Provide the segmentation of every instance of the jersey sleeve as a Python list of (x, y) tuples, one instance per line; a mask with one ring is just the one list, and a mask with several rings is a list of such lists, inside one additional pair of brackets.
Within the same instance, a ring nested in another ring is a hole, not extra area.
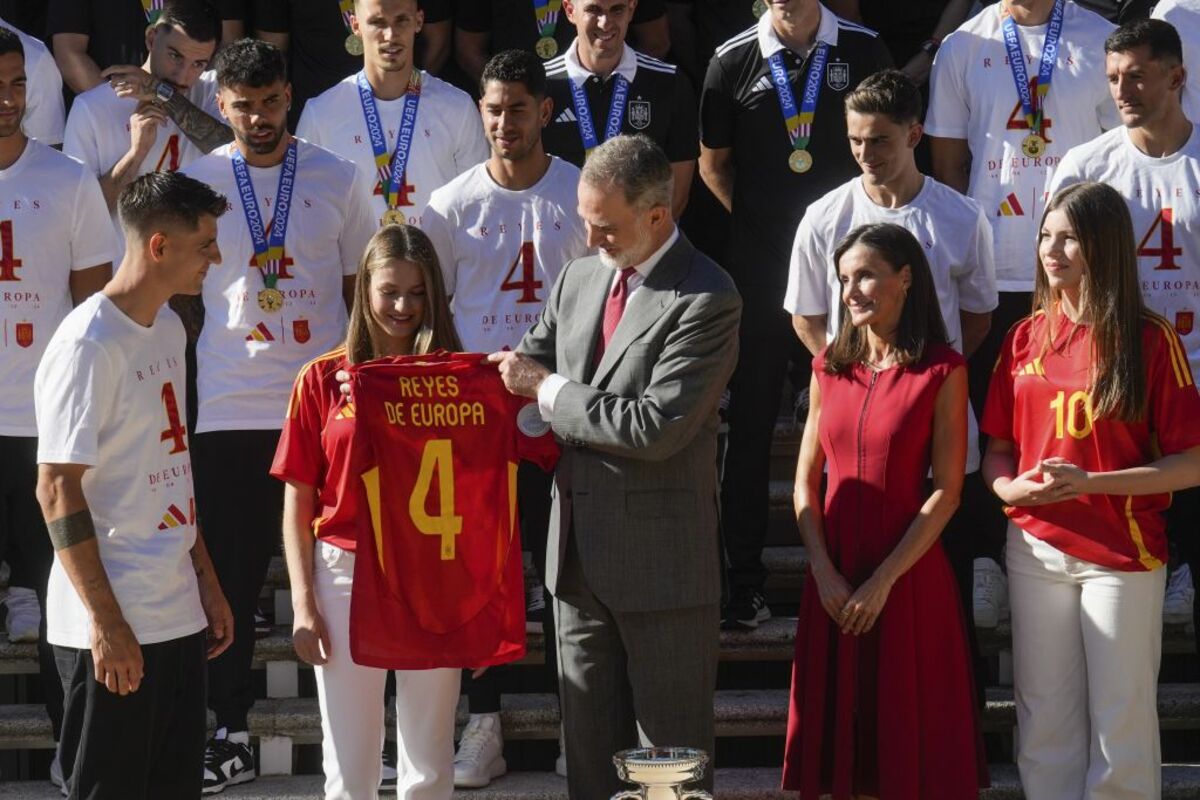
[(737, 111), (737, 107), (726, 70), (719, 56), (714, 55), (709, 62), (702, 89), (699, 110), (700, 140), (703, 145), (711, 149), (729, 148), (733, 146)]
[(431, 241), (438, 259), (443, 278), (446, 295), (451, 296), (456, 292), (457, 263), (454, 245), (454, 225), (449, 216), (449, 212), (440, 191), (435, 191), (431, 196), (429, 203), (420, 216), (422, 229)]
[(453, 19), (453, 9), (451, 0), (420, 0), (419, 6), (424, 13), (424, 23), (437, 23), (447, 21)]
[(1062, 189), (1071, 185), (1085, 181), (1086, 177), (1083, 168), (1083, 161), (1079, 157), (1079, 147), (1074, 147), (1069, 149), (1059, 163), (1049, 174), (1047, 179), (1045, 199), (1046, 203)]
[(361, 179), (357, 169), (351, 164), (346, 163), (347, 171), (345, 186), (347, 197), (346, 213), (339, 239), (339, 247), (342, 264), (342, 275), (352, 276), (357, 274), (359, 264), (366, 250), (367, 244), (378, 228), (364, 183)]
[(325, 409), (324, 395), (321, 391), (321, 372), (317, 366), (311, 364), (302, 369), (293, 386), (270, 474), (278, 479), (313, 486), (321, 485), (325, 469), (325, 461), (321, 438)]
[(89, 9), (90, 3), (83, 0), (49, 0), (47, 11), (47, 39), (58, 33), (75, 33), (88, 35), (91, 31)]
[(1015, 339), (1020, 322), (1009, 331), (1004, 340), (999, 357), (993, 368), (983, 413), (980, 423), (980, 431), (991, 437), (1008, 441), (1014, 441), (1014, 387), (1013, 372)]
[(520, 405), (517, 415), (517, 454), (520, 459), (534, 463), (546, 472), (553, 469), (559, 457), (559, 447), (552, 434), (550, 423), (543, 419), (536, 400), (526, 401), (518, 398), (514, 398)]
[(254, 0), (253, 7), (253, 17), (254, 27), (259, 30), (276, 33), (289, 33), (290, 24), (289, 5), (288, 0)]
[(460, 174), (489, 158), (490, 149), (484, 136), (478, 110), (467, 95), (463, 94), (457, 98), (460, 118), (458, 141), (454, 155), (456, 176)]
[(38, 446), (37, 459), (39, 463), (96, 465), (99, 457), (99, 433), (113, 404), (115, 389), (113, 370), (106, 353), (95, 343), (85, 340), (54, 341), (47, 349), (37, 370), (34, 387), (35, 407), (38, 430)]
[(1200, 427), (1194, 423), (1200, 416), (1200, 396), (1194, 383), (1186, 352), (1178, 335), (1167, 321), (1159, 317), (1153, 317), (1153, 335), (1142, 339), (1150, 345), (1142, 355), (1147, 364), (1147, 414), (1150, 427), (1157, 439), (1160, 450), (1165, 455), (1178, 453), (1200, 445)]
[(680, 68), (674, 73), (671, 123), (664, 149), (669, 161), (676, 163), (696, 160), (699, 154), (698, 129), (698, 112), (694, 93), (690, 81)]
[(982, 314), (995, 310), (998, 304), (998, 294), (995, 275), (994, 248), (992, 230), (981, 208), (976, 206), (977, 214), (974, 230), (970, 238), (963, 263), (954, 267), (954, 275), (961, 310), (971, 313)]
[(97, 179), (81, 170), (80, 181), (76, 194), (74, 212), (71, 229), (71, 271), (83, 270), (114, 261), (116, 250), (115, 234), (104, 198)]
[(637, 24), (654, 21), (666, 15), (666, 11), (665, 0), (642, 0), (638, 4), (631, 20), (631, 24)]
[(319, 146), (325, 146), (321, 138), (321, 127), (318, 122), (320, 115), (319, 103), (318, 98), (310, 98), (304, 105), (296, 128), (295, 135), (304, 140)]
[(935, 56), (930, 79), (930, 99), (925, 124), (925, 132), (931, 136), (964, 140), (968, 138), (970, 114), (969, 100), (964, 83), (966, 70), (959, 57), (963, 33), (952, 33), (945, 40)]
[(491, 7), (491, 0), (458, 0), (455, 18), (456, 27), (468, 32), (477, 33), (491, 32), (493, 25)]
[[(23, 122), (23, 128), (27, 135), (49, 145), (59, 145), (63, 143), (65, 118), (61, 76), (51, 55), (46, 51), (37, 51), (32, 64), (28, 107)], [(27, 50), (27, 54), (34, 54), (33, 50)]]
[(828, 264), (828, 256), (812, 223), (816, 207), (810, 206), (802, 218), (795, 235), (789, 263), (788, 279), (783, 306), (785, 310), (794, 315), (813, 315), (828, 314), (830, 310), (826, 286), (826, 270), (830, 268)]
[(94, 176), (99, 177), (108, 169), (101, 165), (98, 140), (94, 126), (93, 114), (84, 96), (77, 96), (68, 117), (64, 134), (63, 152), (83, 163)]

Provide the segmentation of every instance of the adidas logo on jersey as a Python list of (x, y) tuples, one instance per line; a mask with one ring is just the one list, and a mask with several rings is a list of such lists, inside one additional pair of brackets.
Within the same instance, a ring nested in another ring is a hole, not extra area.
[(275, 338), (271, 332), (264, 323), (260, 322), (250, 332), (245, 338), (245, 341), (270, 342), (275, 341)]
[(572, 108), (569, 107), (564, 109), (562, 113), (555, 119), (555, 123), (577, 123), (577, 118)]
[(763, 75), (751, 88), (749, 93), (754, 94), (772, 89), (773, 85), (769, 75)]
[(1007, 197), (1001, 202), (995, 216), (1003, 216), (1007, 217), (1018, 216), (1024, 216), (1025, 213), (1015, 193), (1009, 193)]

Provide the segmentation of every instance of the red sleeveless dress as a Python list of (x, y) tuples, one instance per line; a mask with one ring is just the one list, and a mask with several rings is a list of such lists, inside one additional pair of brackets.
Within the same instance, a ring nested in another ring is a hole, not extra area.
[[(863, 636), (843, 635), (822, 607), (811, 571), (806, 578), (799, 615), (783, 776), (784, 789), (799, 790), (804, 800), (828, 793), (838, 800), (860, 793), (889, 800), (974, 800), (987, 780), (964, 620), (952, 570), (939, 540), (894, 585), (876, 625)], [(823, 353), (812, 364), (821, 392), (820, 440), (828, 463), (828, 486), (825, 499), (825, 540), (834, 565), (854, 588), (862, 584), (900, 541), (927, 498), (935, 399), (946, 377), (966, 361), (950, 347), (933, 344), (920, 364), (876, 372), (860, 365), (841, 375), (825, 375)]]

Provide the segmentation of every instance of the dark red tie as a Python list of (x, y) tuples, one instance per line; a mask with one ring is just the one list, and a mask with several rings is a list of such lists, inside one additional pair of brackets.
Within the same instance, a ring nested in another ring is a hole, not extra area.
[(609, 294), (605, 304), (602, 327), (602, 338), (596, 356), (597, 363), (608, 348), (625, 308), (629, 293), (628, 282), (635, 272), (635, 268), (629, 267), (622, 269)]

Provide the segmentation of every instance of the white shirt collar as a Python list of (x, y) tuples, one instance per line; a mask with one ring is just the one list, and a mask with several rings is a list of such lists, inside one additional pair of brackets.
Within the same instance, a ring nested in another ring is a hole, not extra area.
[[(761, 53), (764, 58), (768, 58), (778, 51), (788, 49), (778, 36), (771, 23), (771, 14), (768, 10), (758, 19), (757, 37)], [(820, 20), (816, 36), (816, 41), (824, 42), (832, 46), (836, 46), (838, 41), (838, 17), (823, 6), (819, 4), (820, 14)], [(797, 53), (797, 55), (806, 56), (808, 53)]]
[[(579, 60), (577, 49), (579, 44), (577, 36), (568, 47), (564, 54), (564, 62), (569, 79), (580, 85), (594, 74), (583, 67)], [(613, 72), (623, 76), (631, 84), (637, 72), (637, 55), (635, 50), (627, 44), (623, 44), (622, 58)]]

